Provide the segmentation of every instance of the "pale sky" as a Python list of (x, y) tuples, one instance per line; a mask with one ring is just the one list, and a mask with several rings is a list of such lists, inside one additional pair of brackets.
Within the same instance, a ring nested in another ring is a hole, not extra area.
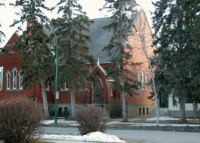
[[(5, 6), (0, 7), (0, 22), (2, 27), (0, 28), (6, 35), (6, 37), (4, 39), (4, 43), (0, 45), (0, 47), (2, 47), (12, 35), (16, 30), (16, 27), (12, 27), (11, 29), (10, 25), (14, 22), (12, 21), (18, 17), (15, 14), (16, 9), (13, 7), (8, 5), (8, 4)], [(88, 17), (92, 19), (95, 18), (104, 17), (110, 15), (105, 11), (99, 11), (99, 8), (102, 8), (105, 2), (104, 0), (79, 0), (79, 1), (83, 8), (83, 11), (87, 12)], [(157, 0), (136, 0), (136, 1), (146, 13), (148, 19), (151, 25), (151, 16), (150, 12), (154, 11), (154, 6), (153, 8), (152, 1), (156, 2), (155, 1)], [(46, 0), (46, 5), (50, 7), (55, 5), (59, 0)], [(51, 12), (47, 13), (45, 11), (45, 13), (50, 19), (58, 17), (57, 13), (56, 12), (52, 13)], [(2, 3), (9, 2), (14, 2), (14, 0), (0, 0), (0, 2), (4, 2)]]

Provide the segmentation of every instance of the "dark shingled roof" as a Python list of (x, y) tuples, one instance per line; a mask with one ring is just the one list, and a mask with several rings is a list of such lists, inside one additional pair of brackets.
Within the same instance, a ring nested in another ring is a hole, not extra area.
[[(106, 18), (101, 18), (93, 19), (91, 20), (95, 23), (91, 23), (89, 28), (90, 30), (90, 31), (88, 35), (90, 37), (90, 41), (88, 42), (88, 46), (90, 49), (89, 54), (92, 55), (97, 61), (99, 58), (99, 62), (102, 63), (111, 63), (112, 58), (116, 56), (118, 54), (118, 50), (113, 48), (111, 51), (111, 54), (109, 55), (107, 50), (104, 50), (104, 49), (109, 43), (112, 37), (113, 32), (111, 31), (113, 30), (107, 30), (103, 29), (104, 26), (109, 25), (112, 21), (113, 20), (109, 17), (104, 17)], [(133, 25), (135, 25), (136, 22), (141, 12), (141, 11), (137, 12), (132, 16), (133, 21)], [(46, 34), (50, 35), (52, 30), (52, 29), (50, 25), (50, 29), (49, 29), (45, 27), (44, 26), (44, 30), (48, 33)]]
[[(113, 54), (109, 55), (108, 56), (108, 52), (105, 50), (103, 50), (109, 43), (112, 37), (112, 30), (106, 30), (101, 27), (103, 27), (111, 23), (112, 21), (113, 20), (109, 17), (105, 17), (107, 18), (103, 18), (93, 19), (91, 20), (95, 22), (90, 24), (90, 29), (89, 36), (91, 41), (88, 44), (88, 45), (90, 48), (90, 55), (92, 55), (97, 61), (99, 58), (99, 62), (102, 63), (110, 63), (113, 57), (115, 57), (117, 54), (117, 49), (112, 49), (111, 53)], [(136, 14), (132, 16), (133, 20), (133, 24), (135, 24), (140, 14), (140, 12), (137, 12)]]

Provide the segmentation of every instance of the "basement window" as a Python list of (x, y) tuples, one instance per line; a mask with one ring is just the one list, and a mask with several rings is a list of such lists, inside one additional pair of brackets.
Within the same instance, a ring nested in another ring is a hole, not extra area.
[(145, 115), (145, 107), (143, 107), (143, 115)]
[(141, 115), (141, 106), (139, 109), (139, 115)]
[(149, 108), (147, 106), (146, 111), (147, 116), (148, 114), (148, 110)]

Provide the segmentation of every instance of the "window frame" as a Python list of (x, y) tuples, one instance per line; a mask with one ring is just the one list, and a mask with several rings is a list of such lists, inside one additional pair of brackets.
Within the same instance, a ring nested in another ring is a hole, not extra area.
[(18, 75), (19, 77), (19, 82), (18, 80), (19, 84), (19, 89), (22, 90), (23, 90), (23, 83), (22, 85), (23, 79), (23, 75), (21, 75), (21, 71), (20, 70)]
[[(13, 90), (16, 90), (17, 89), (17, 68), (15, 67), (12, 69), (12, 75), (13, 75), (12, 80), (13, 81), (12, 87), (13, 86)], [(14, 75), (14, 72), (16, 71), (16, 75)], [(16, 85), (15, 84), (16, 84)], [(14, 85), (15, 85), (15, 86)]]
[(4, 66), (0, 67), (0, 79), (1, 79), (0, 83), (1, 87), (0, 85), (0, 91), (3, 90), (3, 70), (4, 72), (3, 67)]
[[(64, 84), (64, 89), (65, 91), (69, 91), (69, 84), (67, 80)], [(67, 84), (67, 89), (66, 87)]]
[[(11, 90), (11, 75), (10, 71), (7, 71), (6, 76), (6, 88), (7, 90)], [(9, 78), (8, 80), (8, 76), (9, 74)], [(8, 83), (8, 81), (9, 81), (9, 82)]]

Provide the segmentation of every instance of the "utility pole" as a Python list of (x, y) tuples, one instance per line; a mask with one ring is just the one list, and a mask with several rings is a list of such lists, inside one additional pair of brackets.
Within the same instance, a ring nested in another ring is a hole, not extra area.
[(55, 80), (55, 105), (54, 110), (55, 108), (55, 113), (54, 118), (55, 116), (54, 120), (54, 123), (57, 124), (58, 112), (58, 101), (59, 97), (58, 84), (58, 51), (57, 40), (57, 36), (55, 32), (55, 29), (51, 21), (48, 19), (50, 23), (52, 30), (52, 31), (54, 35), (54, 41), (55, 55), (55, 63), (56, 67)]

